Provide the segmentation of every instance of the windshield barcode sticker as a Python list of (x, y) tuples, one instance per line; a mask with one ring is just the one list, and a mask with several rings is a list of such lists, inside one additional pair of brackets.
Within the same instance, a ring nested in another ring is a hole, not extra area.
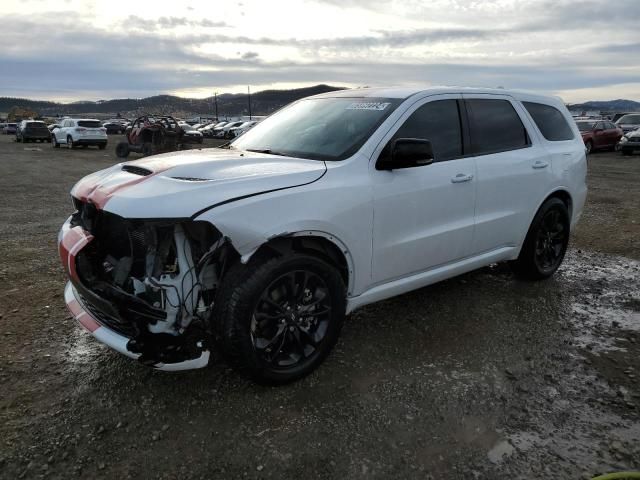
[(391, 104), (390, 103), (372, 102), (355, 102), (357, 103), (352, 103), (345, 109), (350, 110), (374, 110), (381, 111)]

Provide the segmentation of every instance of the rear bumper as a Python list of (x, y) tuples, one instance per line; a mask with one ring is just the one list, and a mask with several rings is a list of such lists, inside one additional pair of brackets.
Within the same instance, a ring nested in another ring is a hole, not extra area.
[(20, 136), (24, 139), (33, 140), (48, 140), (52, 139), (50, 134), (24, 134), (24, 133)]
[(106, 138), (96, 139), (92, 139), (80, 138), (76, 140), (74, 140), (74, 144), (79, 145), (106, 145), (108, 141)]
[[(99, 315), (93, 315), (83, 302), (82, 298), (73, 283), (77, 283), (82, 290), (76, 267), (76, 257), (81, 250), (93, 240), (92, 236), (80, 227), (72, 227), (69, 218), (63, 226), (58, 236), (59, 251), (63, 266), (71, 280), (66, 285), (64, 293), (65, 301), (68, 309), (76, 321), (97, 340), (131, 359), (139, 359), (141, 355), (128, 350), (128, 344), (131, 338), (116, 331), (103, 324), (99, 319)], [(151, 367), (166, 371), (175, 371), (195, 369), (204, 367), (209, 363), (210, 351), (204, 350), (198, 358), (175, 363), (156, 363)]]

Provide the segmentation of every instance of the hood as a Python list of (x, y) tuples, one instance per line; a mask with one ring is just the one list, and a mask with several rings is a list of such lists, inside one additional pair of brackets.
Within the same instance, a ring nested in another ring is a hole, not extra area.
[(323, 176), (327, 166), (321, 161), (212, 148), (158, 155), (136, 161), (121, 163), (83, 178), (72, 188), (71, 195), (79, 200), (92, 202), (99, 208), (127, 218), (185, 218), (214, 205), (257, 194), (299, 186), (314, 182)]
[(639, 129), (628, 132), (625, 136), (628, 138), (636, 138), (640, 137), (640, 129)]

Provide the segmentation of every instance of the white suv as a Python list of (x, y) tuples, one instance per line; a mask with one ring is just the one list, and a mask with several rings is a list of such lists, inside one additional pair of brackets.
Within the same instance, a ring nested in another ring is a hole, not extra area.
[(108, 139), (107, 133), (107, 129), (103, 127), (102, 122), (95, 119), (83, 119), (65, 118), (60, 123), (60, 127), (52, 131), (52, 139), (53, 147), (58, 148), (62, 145), (66, 145), (69, 148), (75, 148), (79, 146), (87, 147), (92, 145), (97, 146), (102, 150), (106, 147)]
[(522, 277), (542, 280), (557, 271), (585, 202), (587, 162), (580, 133), (560, 98), (501, 90), (434, 88), (425, 90), (391, 89), (344, 90), (300, 100), (277, 112), (228, 145), (220, 148), (171, 153), (113, 166), (82, 179), (70, 191), (77, 210), (63, 226), (59, 236), (60, 253), (70, 278), (64, 296), (74, 317), (99, 340), (126, 355), (165, 371), (206, 366), (212, 348), (222, 351), (231, 364), (262, 382), (283, 383), (302, 377), (318, 366), (336, 343), (345, 315), (359, 307), (497, 262), (508, 261)]

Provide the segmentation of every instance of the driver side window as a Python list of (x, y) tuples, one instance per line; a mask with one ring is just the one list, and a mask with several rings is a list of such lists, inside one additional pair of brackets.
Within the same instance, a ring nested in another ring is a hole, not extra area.
[(450, 160), (461, 157), (463, 153), (462, 131), (458, 103), (455, 99), (432, 101), (418, 108), (405, 122), (398, 130), (382, 152), (381, 156), (389, 156), (391, 142), (398, 138), (413, 138), (429, 140), (432, 145), (435, 162)]

